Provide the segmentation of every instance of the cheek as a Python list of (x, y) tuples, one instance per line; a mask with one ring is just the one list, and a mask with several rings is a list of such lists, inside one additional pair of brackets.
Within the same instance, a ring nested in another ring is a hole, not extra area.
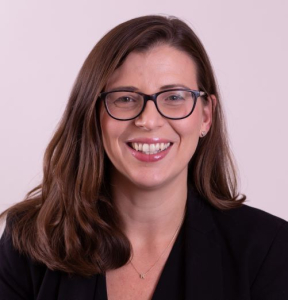
[(175, 129), (178, 133), (181, 139), (182, 138), (190, 138), (194, 140), (192, 141), (198, 141), (199, 135), (201, 130), (202, 120), (202, 115), (199, 110), (195, 110), (192, 115), (185, 119), (181, 120), (181, 122), (177, 123), (175, 123)]
[(124, 122), (117, 121), (112, 118), (104, 111), (104, 112), (100, 114), (100, 122), (102, 135), (103, 145), (106, 153), (111, 160), (113, 156), (118, 157), (121, 151), (120, 146), (120, 142), (125, 132), (126, 124), (124, 124)]
[(191, 156), (193, 155), (197, 147), (199, 140), (199, 129), (194, 127), (190, 125), (190, 127), (187, 126), (183, 131), (182, 133), (181, 142), (184, 146), (187, 151), (187, 154)]
[(176, 123), (174, 127), (174, 130), (178, 133), (180, 141), (179, 146), (180, 147), (182, 152), (185, 157), (185, 160), (190, 160), (192, 156), (193, 156), (198, 144), (199, 140), (199, 135), (201, 128), (201, 124), (202, 120), (200, 115), (194, 114), (196, 115), (192, 115), (186, 119), (182, 119), (184, 121), (178, 124)]
[(111, 149), (113, 149), (113, 140), (115, 143), (115, 127), (117, 130), (117, 126), (113, 125), (113, 119), (109, 116), (108, 115), (103, 107), (102, 108), (100, 111), (100, 123), (102, 135), (103, 144), (105, 151), (108, 156), (110, 156)]

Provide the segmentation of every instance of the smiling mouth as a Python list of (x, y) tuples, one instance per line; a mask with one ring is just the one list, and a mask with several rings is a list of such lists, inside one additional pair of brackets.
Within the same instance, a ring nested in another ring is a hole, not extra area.
[(172, 143), (168, 142), (169, 143), (154, 143), (150, 144), (144, 143), (138, 143), (132, 142), (134, 143), (128, 143), (129, 146), (133, 149), (139, 152), (150, 155), (152, 154), (156, 154), (163, 151), (172, 146)]

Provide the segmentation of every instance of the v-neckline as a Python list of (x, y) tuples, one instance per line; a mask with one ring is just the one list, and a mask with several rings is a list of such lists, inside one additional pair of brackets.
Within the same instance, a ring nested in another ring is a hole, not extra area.
[[(184, 259), (184, 242), (185, 218), (183, 223), (173, 246), (166, 262), (162, 271), (151, 300), (174, 299), (172, 294), (175, 294), (175, 299), (182, 299), (179, 293), (183, 293), (184, 289), (182, 286), (184, 283), (183, 277)], [(95, 300), (108, 300), (106, 278), (105, 274), (99, 276), (97, 283), (98, 286), (96, 295)]]

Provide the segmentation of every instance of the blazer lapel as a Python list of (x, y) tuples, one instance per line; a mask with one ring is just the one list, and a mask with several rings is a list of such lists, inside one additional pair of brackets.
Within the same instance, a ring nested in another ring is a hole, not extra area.
[(185, 282), (185, 299), (202, 300), (218, 300), (223, 298), (222, 286), (221, 249), (217, 241), (218, 240), (214, 222), (211, 213), (212, 207), (207, 203), (205, 201), (189, 192), (187, 203), (187, 212), (185, 225), (186, 229), (185, 256), (186, 267)]

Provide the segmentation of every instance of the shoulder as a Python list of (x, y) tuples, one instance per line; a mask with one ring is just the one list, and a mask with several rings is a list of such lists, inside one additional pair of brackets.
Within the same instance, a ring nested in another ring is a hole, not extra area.
[(220, 210), (212, 206), (209, 201), (203, 198), (193, 191), (191, 191), (188, 195), (187, 209), (191, 219), (194, 219), (194, 225), (197, 229), (206, 230), (214, 228), (218, 232), (219, 236), (228, 241), (232, 241), (237, 239), (238, 243), (248, 243), (251, 241), (268, 242), (272, 240), (279, 230), (287, 230), (287, 221), (262, 210), (245, 204), (239, 207), (228, 210)]
[(223, 260), (233, 266), (241, 273), (250, 274), (245, 277), (249, 280), (252, 295), (260, 298), (258, 299), (286, 299), (288, 296), (288, 222), (276, 216), (256, 208), (251, 207), (247, 205), (243, 205), (242, 207), (223, 212), (211, 209), (216, 231), (218, 232), (219, 242), (221, 246), (223, 255)]
[[(217, 231), (221, 243), (235, 253), (239, 254), (239, 256), (246, 256), (257, 261), (259, 258), (259, 262), (264, 259), (272, 245), (281, 247), (278, 240), (281, 235), (286, 236), (286, 242), (288, 238), (288, 222), (280, 218), (262, 210), (247, 205), (243, 205), (239, 208), (237, 208), (226, 211), (220, 211), (213, 208), (210, 208), (211, 213), (216, 231)], [(285, 241), (282, 247), (286, 247), (288, 258), (288, 246)]]
[(211, 209), (213, 218), (216, 226), (223, 235), (227, 235), (244, 241), (248, 241), (249, 239), (253, 239), (253, 241), (263, 242), (269, 243), (273, 241), (279, 231), (285, 231), (288, 235), (288, 222), (280, 218), (262, 210), (244, 204), (239, 208), (233, 209), (226, 211), (220, 211), (215, 209)]
[(0, 299), (33, 299), (35, 294), (37, 294), (46, 271), (46, 267), (33, 261), (27, 256), (16, 249), (13, 244), (11, 233), (9, 229), (11, 225), (10, 223), (8, 228), (7, 225), (0, 239)]

